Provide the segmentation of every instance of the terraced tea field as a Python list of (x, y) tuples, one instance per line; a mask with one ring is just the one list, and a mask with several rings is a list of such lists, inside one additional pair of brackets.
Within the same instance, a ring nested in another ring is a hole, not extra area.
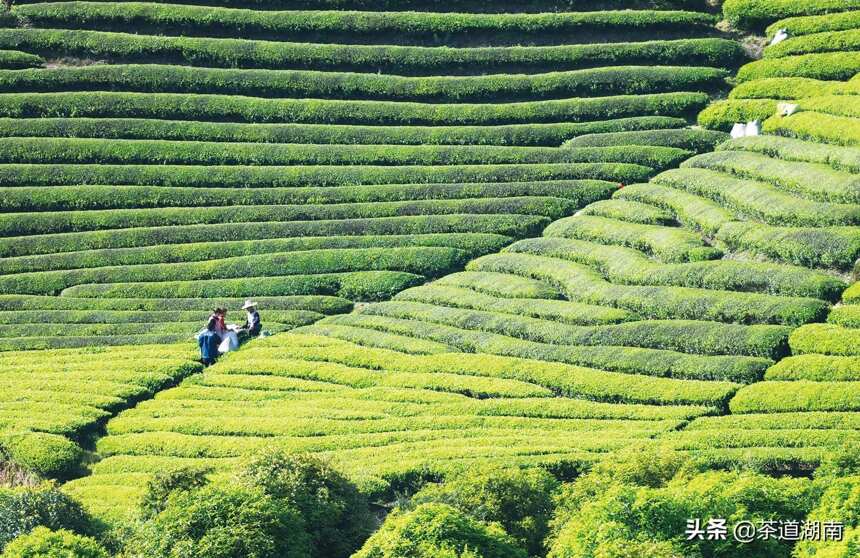
[[(541, 467), (568, 481), (620, 449), (651, 446), (666, 447), (710, 468), (750, 467), (769, 473), (809, 475), (833, 449), (860, 442), (860, 283), (856, 283), (860, 236), (860, 10), (854, 0), (727, 0), (721, 9), (699, 0), (525, 0), (493, 5), (466, 0), (397, 2), (268, 0), (180, 4), (165, 2), (19, 2), (0, 19), (0, 380), (0, 448), (25, 467), (65, 482), (62, 489), (112, 526), (134, 517), (153, 474), (193, 466), (216, 482), (227, 481), (248, 456), (270, 446), (324, 457), (367, 493), (384, 502), (475, 464)], [(268, 338), (253, 341), (204, 370), (192, 341), (212, 307), (238, 308), (246, 297), (259, 301)], [(733, 124), (759, 119), (763, 134), (729, 139)], [(742, 33), (761, 33), (763, 46), (782, 31), (789, 37), (756, 53)]]

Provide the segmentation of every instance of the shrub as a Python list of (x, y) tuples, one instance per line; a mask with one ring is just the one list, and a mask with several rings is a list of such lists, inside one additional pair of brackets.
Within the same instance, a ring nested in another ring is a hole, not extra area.
[[(838, 170), (854, 173), (860, 172), (860, 161), (857, 150), (836, 145), (830, 145), (776, 136), (752, 136), (733, 140), (720, 145), (717, 150), (751, 151), (788, 161), (795, 161), (828, 165)], [(834, 175), (840, 176), (844, 179), (846, 175)]]
[(783, 77), (803, 77), (824, 80), (848, 80), (860, 71), (860, 62), (855, 52), (836, 52), (834, 53), (818, 53), (801, 55), (775, 59), (771, 58), (751, 62), (740, 69), (737, 76), (739, 82), (768, 78)]
[(759, 30), (774, 21), (788, 17), (808, 15), (825, 14), (860, 7), (856, 0), (726, 0), (723, 6), (723, 12), (726, 18), (735, 26)]
[(31, 533), (21, 536), (6, 546), (2, 556), (9, 558), (64, 558), (68, 557), (81, 558), (108, 558), (108, 553), (94, 539), (77, 535), (67, 530), (53, 531), (45, 527), (37, 527)]
[[(718, 232), (717, 239), (735, 250), (750, 250), (781, 261), (809, 267), (830, 267), (840, 269), (850, 269), (860, 254), (860, 234), (855, 227), (776, 227), (748, 222), (731, 222), (725, 224)], [(850, 288), (843, 295), (848, 296)]]
[(590, 204), (578, 212), (582, 215), (590, 215), (634, 223), (658, 225), (671, 225), (675, 218), (669, 213), (654, 205), (617, 198), (598, 201)]
[(355, 558), (394, 558), (407, 555), (419, 558), (525, 558), (526, 554), (501, 527), (483, 523), (450, 506), (443, 504), (429, 503), (418, 506), (415, 510), (407, 512), (395, 512), (388, 517), (383, 525), (365, 544), (359, 552), (355, 554)]
[(0, 488), (0, 549), (16, 538), (29, 533), (40, 525), (51, 529), (67, 529), (78, 533), (91, 534), (90, 520), (78, 503), (51, 484), (47, 483), (36, 487), (27, 487), (11, 489)]
[[(740, 178), (704, 168), (696, 168), (697, 165), (708, 165), (720, 168), (724, 159), (729, 161), (724, 164), (733, 166), (732, 160), (736, 157), (733, 153), (725, 155), (700, 155), (686, 161), (683, 168), (664, 172), (654, 179), (657, 183), (669, 186), (711, 199), (735, 213), (757, 219), (771, 225), (782, 225), (796, 227), (812, 226), (823, 227), (845, 225), (854, 225), (860, 223), (860, 209), (856, 205), (813, 201), (789, 194), (765, 182)], [(842, 188), (838, 183), (825, 193), (821, 193), (823, 189), (805, 183), (803, 187), (816, 189), (823, 196), (832, 197), (853, 196), (848, 188)], [(791, 183), (800, 188), (790, 175), (773, 177), (782, 184)], [(740, 155), (737, 167), (743, 166), (744, 155)]]
[(0, 453), (8, 455), (9, 459), (20, 466), (41, 476), (53, 478), (65, 478), (74, 474), (78, 471), (83, 454), (83, 450), (75, 443), (61, 435), (33, 432), (6, 434), (0, 437)]
[(297, 511), (257, 490), (227, 484), (223, 486), (208, 486), (194, 490), (176, 492), (170, 497), (164, 510), (141, 526), (138, 533), (125, 545), (125, 554), (130, 557), (165, 558), (176, 556), (179, 552), (191, 558), (304, 558), (309, 556), (309, 543), (302, 519)]
[(739, 84), (728, 94), (730, 99), (793, 100), (820, 96), (831, 92), (837, 93), (849, 84), (837, 81), (825, 81), (801, 77), (773, 77), (747, 81)]
[[(625, 222), (600, 217), (576, 215), (555, 221), (544, 230), (544, 236), (584, 240), (602, 244), (627, 246), (652, 255), (665, 262), (675, 262), (705, 260), (718, 258), (721, 254), (718, 250), (707, 246), (699, 235), (677, 228)], [(660, 177), (666, 176), (665, 172)]]
[(535, 468), (526, 470), (489, 466), (463, 472), (446, 478), (444, 483), (427, 485), (411, 498), (411, 504), (418, 505), (435, 502), (449, 505), (479, 521), (500, 524), (532, 557), (543, 552), (543, 541), (548, 533), (548, 525), (554, 506), (552, 497), (559, 485), (558, 481), (544, 470)]
[(150, 520), (166, 509), (171, 495), (178, 491), (188, 491), (204, 487), (207, 482), (205, 469), (186, 467), (158, 472), (148, 480), (143, 498), (140, 505), (143, 517)]
[[(811, 381), (800, 380), (796, 381), (773, 381), (761, 382), (742, 388), (729, 403), (730, 409), (733, 413), (775, 413), (801, 411), (857, 411), (860, 407), (860, 393), (855, 382)], [(844, 439), (842, 433), (836, 432)]]
[(646, 184), (633, 184), (618, 191), (613, 197), (614, 199), (634, 201), (652, 205), (668, 211), (687, 228), (700, 231), (710, 237), (714, 237), (723, 225), (735, 219), (734, 215), (719, 205), (702, 197), (651, 182)]
[(374, 521), (366, 499), (351, 482), (328, 464), (312, 456), (290, 455), (279, 449), (269, 448), (252, 457), (239, 474), (241, 481), (248, 485), (260, 487), (268, 495), (277, 501), (282, 501), (299, 512), (306, 523), (311, 540), (312, 556), (337, 558), (350, 556), (371, 533)]
[(723, 101), (716, 101), (700, 112), (698, 116), (698, 124), (702, 127), (726, 132), (731, 130), (734, 124), (740, 122), (746, 123), (753, 120), (764, 120), (775, 114), (778, 102), (771, 99), (730, 99)]
[(816, 354), (794, 355), (783, 359), (767, 370), (765, 378), (769, 380), (794, 380), (799, 379), (817, 381), (847, 381), (860, 380), (860, 357), (833, 356)]
[(832, 324), (808, 324), (792, 332), (790, 343), (793, 352), (797, 354), (812, 353), (832, 355), (853, 356), (860, 355), (860, 329), (846, 328)]
[(443, 276), (433, 284), (439, 286), (461, 287), (492, 296), (519, 299), (546, 299), (550, 300), (561, 299), (562, 295), (560, 291), (548, 284), (537, 280), (501, 273), (473, 271), (466, 271)]
[(37, 67), (44, 64), (44, 60), (39, 56), (29, 53), (11, 50), (0, 50), (0, 69), (17, 70)]
[(796, 37), (765, 49), (764, 54), (764, 59), (779, 58), (790, 56), (815, 53), (839, 51), (856, 51), (860, 45), (860, 30), (856, 29), (823, 32)]
[(668, 130), (654, 130), (591, 134), (581, 135), (564, 143), (564, 147), (598, 147), (648, 145), (658, 145), (679, 148), (698, 153), (702, 153), (713, 150), (716, 145), (728, 139), (728, 135), (716, 131), (692, 129), (672, 129)]
[(764, 122), (763, 130), (767, 133), (793, 137), (798, 139), (847, 146), (855, 146), (860, 145), (860, 125), (855, 118), (835, 116), (816, 112), (801, 112), (785, 118), (773, 117)]
[(839, 31), (860, 28), (860, 12), (848, 10), (843, 12), (834, 11), (820, 15), (802, 16), (787, 18), (772, 24), (766, 29), (766, 35), (771, 38), (781, 29), (786, 29), (791, 36), (800, 36), (831, 31)]

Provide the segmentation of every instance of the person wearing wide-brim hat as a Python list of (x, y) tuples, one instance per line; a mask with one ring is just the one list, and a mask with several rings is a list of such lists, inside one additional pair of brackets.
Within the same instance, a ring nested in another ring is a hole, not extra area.
[(256, 308), (258, 303), (247, 299), (241, 308), (247, 312), (246, 321), (239, 331), (240, 339), (244, 340), (250, 337), (255, 337), (259, 335), (261, 331), (261, 323), (260, 316)]

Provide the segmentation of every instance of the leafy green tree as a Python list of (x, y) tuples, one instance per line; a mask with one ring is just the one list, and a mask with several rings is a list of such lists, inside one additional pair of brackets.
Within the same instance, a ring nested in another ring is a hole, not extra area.
[(66, 529), (85, 534), (92, 534), (92, 524), (90, 519), (78, 503), (67, 495), (59, 491), (53, 483), (45, 483), (36, 487), (21, 487), (10, 489), (0, 489), (0, 551), (9, 542), (41, 526), (53, 529)]
[(311, 539), (312, 556), (320, 558), (346, 558), (359, 548), (372, 531), (375, 521), (367, 500), (358, 490), (355, 485), (328, 464), (314, 457), (303, 455), (292, 455), (278, 449), (267, 449), (253, 457), (239, 474), (240, 481), (249, 486), (258, 487), (270, 497), (291, 507), (301, 514)]
[(446, 504), (429, 503), (420, 505), (411, 511), (395, 511), (386, 520), (382, 526), (352, 558), (525, 558), (526, 554), (504, 530), (500, 525), (483, 523)]
[(445, 503), (481, 521), (498, 523), (532, 555), (543, 553), (543, 541), (548, 532), (548, 526), (553, 510), (553, 495), (560, 484), (550, 473), (538, 468), (523, 469), (489, 466), (484, 468), (470, 469), (446, 479), (445, 483), (428, 485), (414, 496), (412, 502), (418, 504), (433, 502)]
[(272, 498), (259, 489), (228, 484), (224, 486), (209, 485), (198, 489), (172, 492), (162, 511), (144, 523), (126, 547), (126, 556), (142, 558), (308, 558), (310, 547), (304, 524), (298, 512), (283, 502)]
[(61, 530), (53, 531), (45, 527), (37, 527), (31, 532), (16, 539), (6, 546), (1, 558), (108, 558), (108, 554), (102, 546), (92, 538), (79, 535), (67, 530)]

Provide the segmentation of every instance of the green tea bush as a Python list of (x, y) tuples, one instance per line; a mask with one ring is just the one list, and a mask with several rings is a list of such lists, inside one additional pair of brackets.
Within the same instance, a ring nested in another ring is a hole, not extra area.
[[(735, 250), (748, 250), (768, 256), (777, 260), (802, 266), (844, 269), (850, 269), (860, 254), (860, 234), (855, 227), (775, 227), (749, 222), (731, 222), (724, 225), (717, 234), (717, 239)], [(848, 296), (850, 288), (845, 291), (844, 296)]]
[[(756, 152), (770, 157), (782, 159), (786, 161), (817, 163), (830, 166), (838, 170), (856, 174), (860, 171), (860, 157), (856, 149), (776, 136), (752, 136), (733, 140), (720, 145), (717, 150), (750, 151)], [(837, 98), (822, 97), (814, 100), (831, 100), (835, 103)], [(845, 175), (834, 175), (839, 176), (845, 179)]]
[(763, 56), (767, 59), (781, 58), (791, 56), (816, 53), (839, 51), (857, 51), (860, 47), (860, 29), (845, 30), (822, 32), (796, 37), (765, 49)]
[(658, 207), (648, 204), (618, 198), (598, 201), (590, 204), (578, 212), (582, 215), (590, 215), (634, 223), (658, 225), (669, 225), (673, 223), (674, 216)]
[(728, 139), (727, 135), (718, 131), (694, 129), (671, 129), (667, 130), (653, 130), (609, 133), (600, 133), (581, 135), (564, 143), (564, 147), (598, 147), (621, 146), (656, 145), (679, 148), (698, 153), (712, 151), (716, 145)]
[(846, 146), (855, 146), (860, 145), (860, 125), (855, 118), (835, 116), (822, 113), (806, 111), (785, 118), (773, 117), (765, 121), (763, 125), (763, 130), (768, 133), (791, 137), (803, 140), (828, 143)]
[(0, 69), (17, 70), (37, 67), (44, 64), (44, 60), (39, 56), (29, 53), (11, 50), (0, 50)]
[(860, 379), (860, 357), (846, 356), (833, 356), (817, 354), (800, 354), (783, 359), (768, 369), (765, 378), (769, 380), (792, 380), (796, 379), (818, 381), (851, 381)]
[(512, 299), (561, 299), (562, 295), (560, 291), (548, 284), (536, 280), (503, 273), (472, 271), (465, 271), (444, 276), (437, 280), (433, 285), (458, 288), (465, 288), (492, 296)]
[(49, 482), (35, 487), (0, 488), (0, 549), (18, 537), (28, 534), (36, 528), (42, 526), (53, 530), (66, 529), (80, 533), (91, 534), (91, 521), (78, 503)]
[(851, 356), (860, 355), (860, 347), (858, 343), (860, 339), (860, 330), (832, 324), (808, 324), (792, 332), (790, 343), (793, 352), (797, 354), (811, 353), (844, 356)]
[(815, 15), (854, 9), (860, 7), (856, 0), (726, 0), (723, 6), (723, 12), (725, 16), (733, 25), (744, 28), (760, 29), (777, 20), (794, 16)]
[(794, 100), (819, 96), (833, 92), (839, 94), (848, 84), (837, 81), (824, 81), (810, 78), (798, 77), (780, 77), (776, 78), (766, 78), (748, 81), (738, 84), (729, 94), (729, 99), (741, 100), (746, 99), (765, 99)]
[(820, 15), (800, 16), (783, 19), (772, 24), (766, 29), (766, 36), (773, 37), (781, 29), (786, 29), (791, 36), (800, 36), (831, 31), (839, 31), (860, 28), (860, 12), (848, 10), (843, 12), (834, 11)]
[(730, 131), (735, 123), (766, 119), (776, 113), (777, 101), (770, 99), (730, 99), (712, 103), (698, 114), (698, 124), (702, 127), (725, 132)]
[(831, 53), (817, 53), (779, 58), (769, 58), (752, 62), (742, 67), (738, 72), (737, 79), (741, 82), (766, 78), (787, 77), (802, 77), (823, 80), (848, 80), (860, 71), (860, 64), (856, 52), (833, 52)]
[(628, 200), (656, 206), (669, 212), (685, 227), (701, 232), (710, 237), (714, 237), (724, 224), (735, 220), (735, 216), (719, 205), (705, 198), (652, 182), (645, 184), (633, 184), (618, 191), (612, 198), (620, 200)]
[(776, 413), (802, 411), (857, 411), (860, 407), (860, 393), (855, 382), (817, 381), (799, 380), (795, 381), (773, 381), (761, 382), (741, 388), (728, 404), (732, 413)]
[(64, 557), (87, 558), (108, 558), (108, 553), (97, 541), (91, 538), (78, 535), (70, 531), (62, 529), (54, 531), (45, 527), (36, 527), (31, 533), (21, 536), (8, 544), (3, 552), (3, 556), (7, 558), (60, 558)]
[(55, 434), (32, 432), (7, 433), (0, 436), (0, 452), (15, 464), (40, 476), (54, 478), (66, 478), (78, 472), (84, 453), (80, 446), (66, 438)]

